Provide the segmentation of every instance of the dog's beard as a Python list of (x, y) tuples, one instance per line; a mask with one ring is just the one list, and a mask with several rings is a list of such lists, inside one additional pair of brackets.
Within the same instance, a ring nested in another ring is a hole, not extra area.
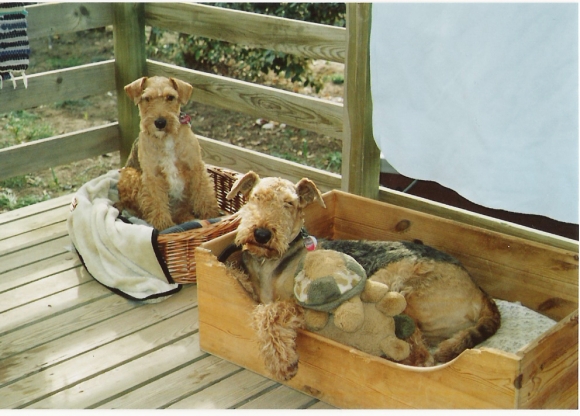
[(267, 246), (256, 243), (250, 242), (245, 243), (241, 246), (243, 250), (248, 252), (254, 256), (254, 257), (268, 259), (273, 259), (281, 257), (281, 253)]

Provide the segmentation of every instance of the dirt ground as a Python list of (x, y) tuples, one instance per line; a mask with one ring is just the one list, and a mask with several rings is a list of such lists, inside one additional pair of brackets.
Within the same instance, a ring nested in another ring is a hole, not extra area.
[[(192, 116), (192, 128), (196, 134), (334, 172), (340, 172), (342, 144), (340, 140), (284, 125), (271, 120), (257, 119), (232, 111), (227, 111), (193, 102), (182, 109)], [(88, 97), (81, 100), (59, 102), (30, 109), (0, 115), (0, 148), (109, 123), (117, 120), (115, 91), (104, 95)], [(85, 182), (120, 166), (119, 153), (115, 152), (93, 158), (0, 181), (0, 212), (20, 207), (76, 191)], [(113, 58), (113, 39), (111, 30), (102, 29), (43, 38), (31, 41), (31, 51), (29, 75)], [(265, 81), (266, 85), (294, 90), (317, 97), (342, 102), (343, 86), (332, 81), (333, 76), (342, 75), (344, 65), (316, 60), (312, 65), (314, 73), (324, 81), (324, 88), (317, 94), (308, 88), (302, 89), (270, 74)]]

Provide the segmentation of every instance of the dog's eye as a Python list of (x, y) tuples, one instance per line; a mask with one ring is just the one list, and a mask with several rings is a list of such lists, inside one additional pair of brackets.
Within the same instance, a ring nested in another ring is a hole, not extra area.
[(144, 97), (142, 97), (146, 102), (150, 102), (151, 100), (152, 99), (148, 96)]
[(295, 203), (292, 201), (286, 201), (284, 204), (286, 208), (291, 209), (295, 207)]
[(168, 95), (166, 98), (166, 100), (170, 102), (175, 100), (176, 97), (172, 95)]

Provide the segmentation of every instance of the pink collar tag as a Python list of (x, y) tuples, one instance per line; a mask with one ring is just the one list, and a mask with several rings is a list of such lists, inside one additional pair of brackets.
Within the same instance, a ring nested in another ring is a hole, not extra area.
[(188, 114), (182, 113), (181, 112), (179, 119), (180, 123), (183, 124), (187, 124), (191, 126), (191, 118)]
[(303, 241), (305, 247), (307, 250), (308, 251), (312, 251), (316, 250), (317, 245), (317, 241), (315, 237), (311, 236), (306, 236)]

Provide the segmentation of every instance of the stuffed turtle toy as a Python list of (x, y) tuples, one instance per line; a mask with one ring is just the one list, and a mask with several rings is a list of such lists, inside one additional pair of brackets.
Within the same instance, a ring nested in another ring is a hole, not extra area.
[(308, 252), (297, 270), (294, 282), (294, 293), (297, 303), (304, 307), (306, 328), (311, 331), (376, 356), (384, 356), (395, 361), (402, 361), (410, 355), (410, 345), (404, 340), (412, 335), (415, 330), (414, 320), (402, 313), (406, 307), (406, 300), (400, 293), (390, 291), (386, 284), (368, 280), (365, 272), (361, 265), (349, 255), (335, 251), (321, 249)]

